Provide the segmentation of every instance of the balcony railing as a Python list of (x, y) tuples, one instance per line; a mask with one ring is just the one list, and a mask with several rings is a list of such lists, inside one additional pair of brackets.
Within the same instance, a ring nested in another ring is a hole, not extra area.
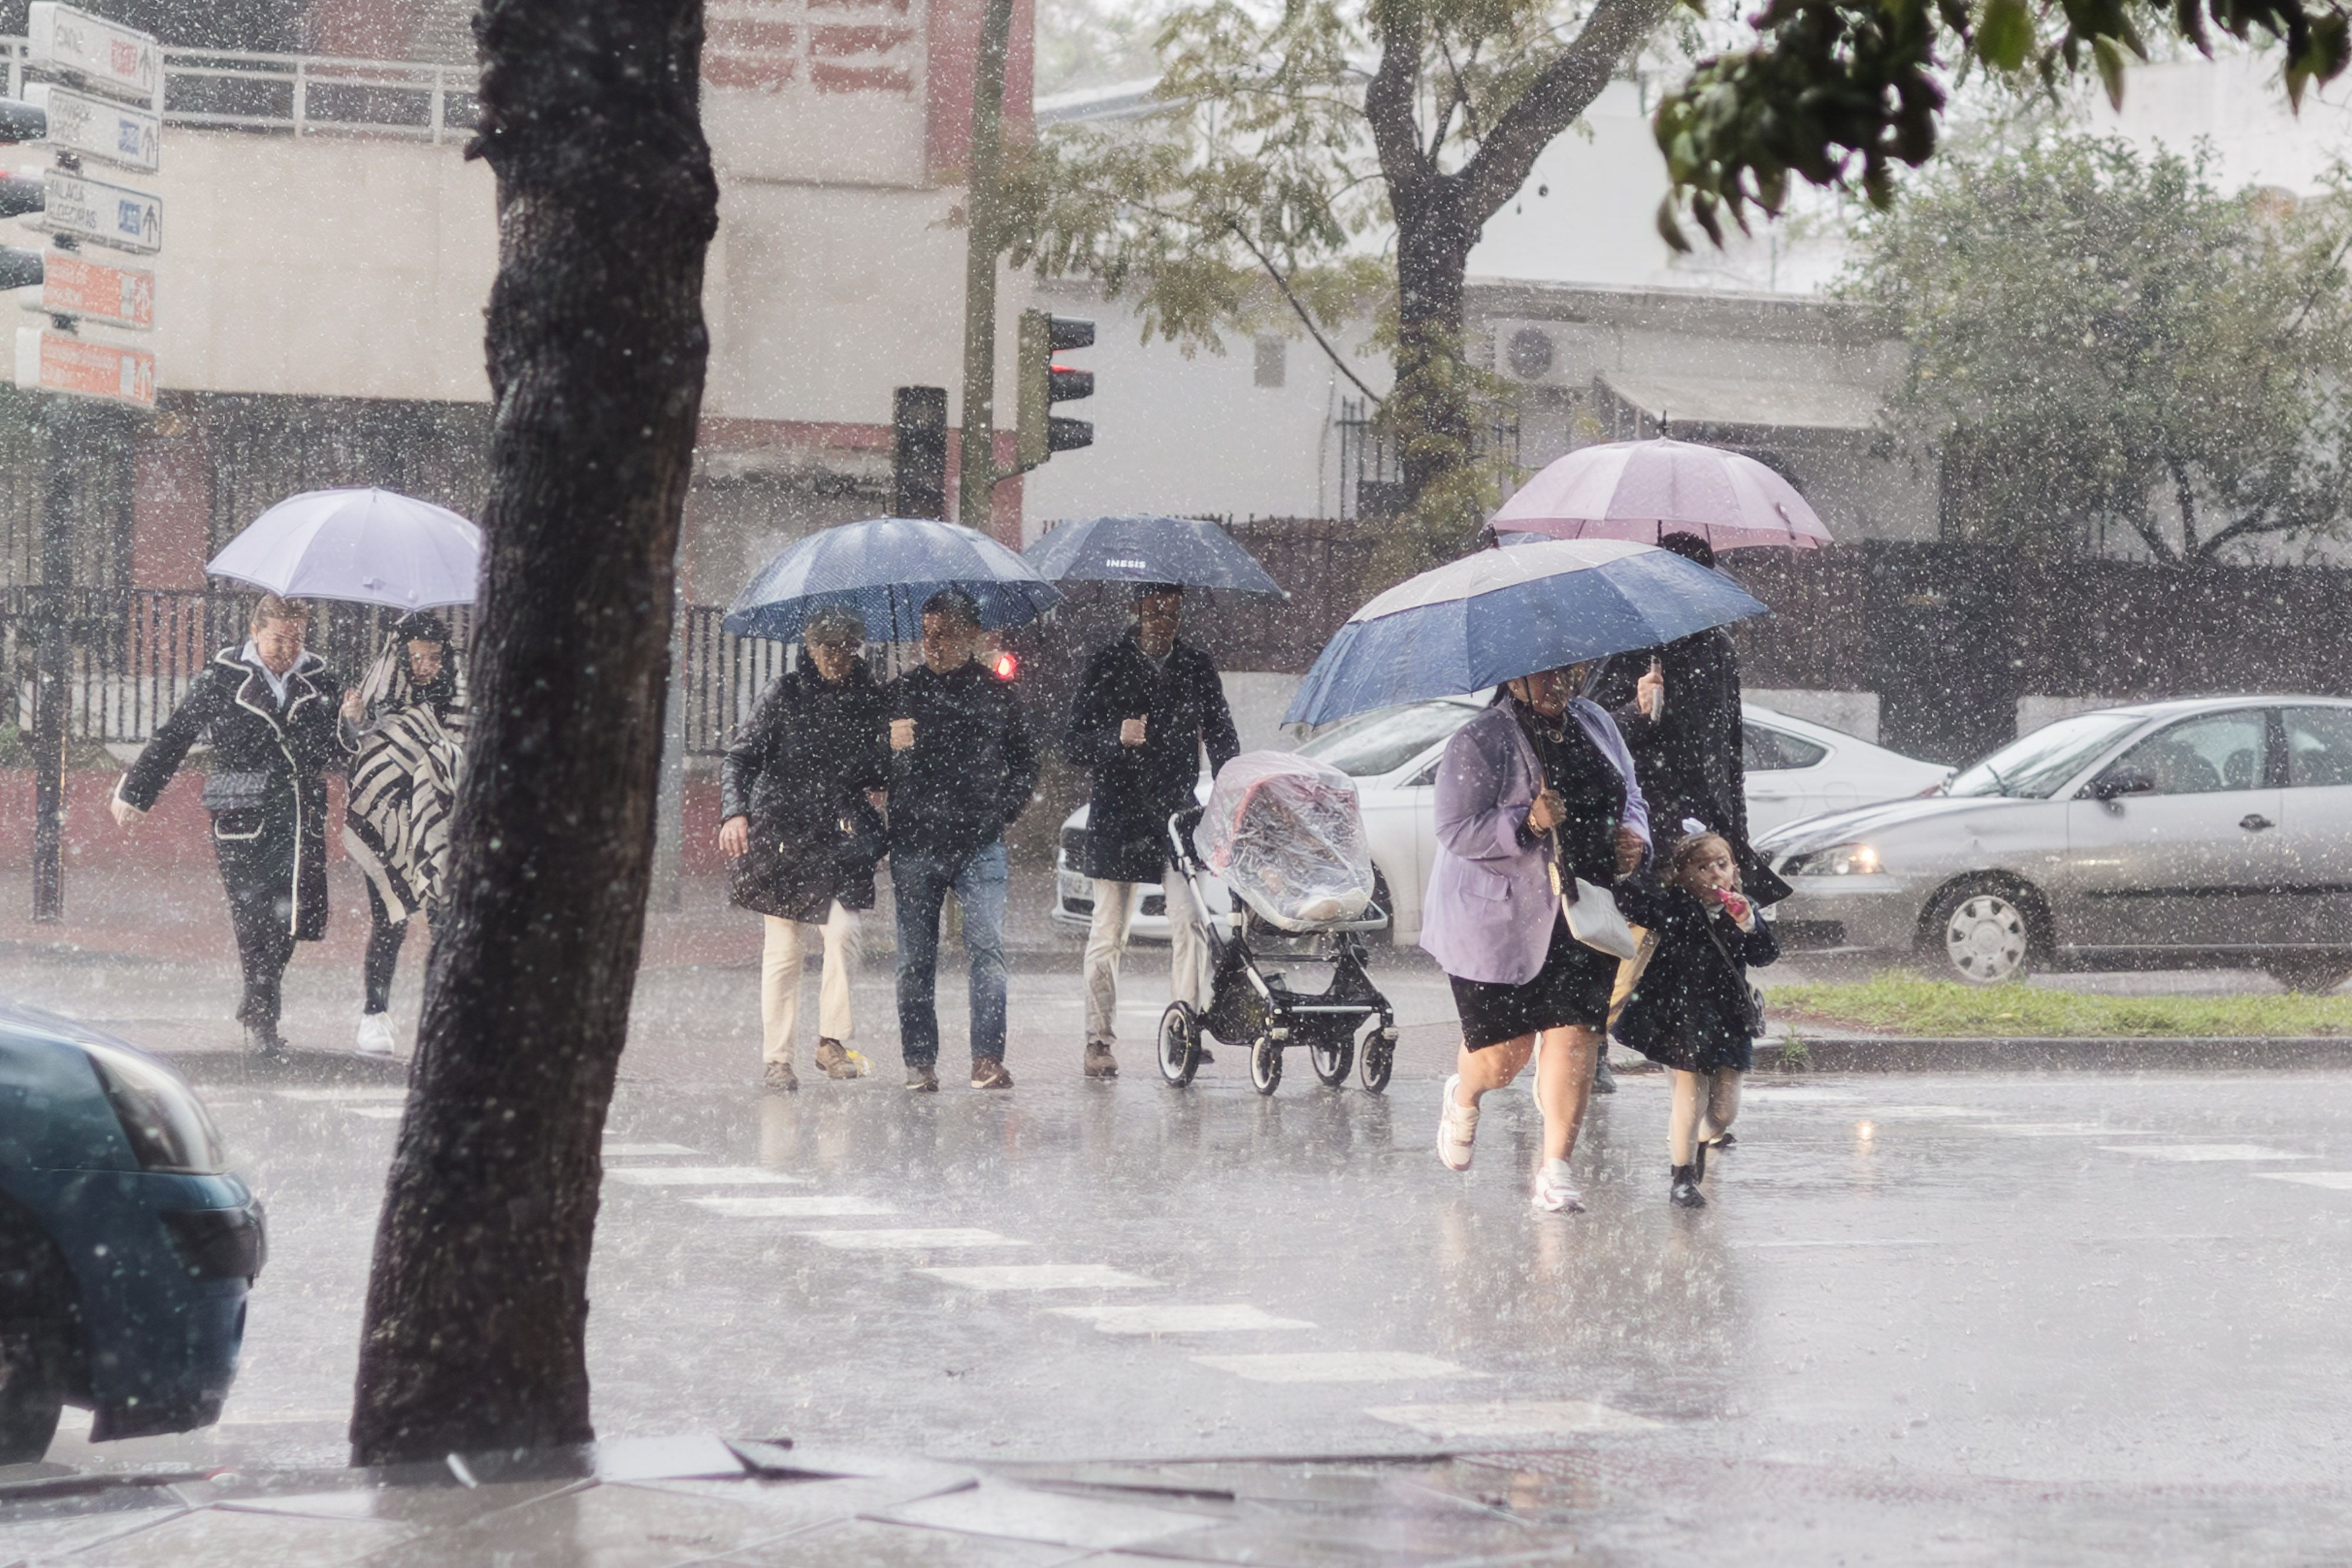
[[(171, 48), (164, 52), (164, 119), (168, 125), (269, 134), (394, 137), (439, 144), (462, 142), (477, 125), (478, 71), (472, 66)], [(27, 43), (22, 37), (0, 37), (0, 54), (5, 57), (7, 96), (19, 96), (25, 80)]]

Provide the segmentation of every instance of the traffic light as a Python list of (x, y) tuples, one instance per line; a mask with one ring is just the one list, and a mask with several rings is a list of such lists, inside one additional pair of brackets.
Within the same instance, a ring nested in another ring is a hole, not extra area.
[(1055, 356), (1063, 350), (1090, 347), (1096, 339), (1093, 322), (1059, 317), (1039, 310), (1024, 311), (1020, 319), (1016, 447), (1019, 470), (1025, 472), (1043, 465), (1055, 453), (1083, 448), (1093, 443), (1093, 426), (1086, 421), (1051, 416), (1053, 403), (1092, 396), (1095, 384), (1094, 372), (1055, 364)]

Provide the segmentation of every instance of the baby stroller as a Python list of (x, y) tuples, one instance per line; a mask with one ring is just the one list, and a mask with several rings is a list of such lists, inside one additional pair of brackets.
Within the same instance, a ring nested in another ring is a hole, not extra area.
[[(1199, 1066), (1202, 1032), (1249, 1049), (1252, 1082), (1261, 1094), (1272, 1094), (1281, 1082), (1285, 1049), (1305, 1045), (1320, 1082), (1340, 1087), (1360, 1051), (1362, 1084), (1379, 1093), (1390, 1080), (1398, 1033), (1390, 1004), (1367, 976), (1361, 932), (1386, 927), (1389, 915), (1370, 903), (1374, 880), (1352, 779), (1326, 765), (1283, 752), (1256, 752), (1236, 757), (1219, 771), (1207, 805), (1175, 814), (1168, 823), (1173, 860), (1201, 912), (1212, 963), (1211, 998), (1203, 1012), (1179, 999), (1163, 1013), (1157, 1042), (1159, 1067), (1171, 1086), (1188, 1085)], [(1260, 963), (1259, 949), (1297, 964), (1329, 968), (1329, 985), (1318, 993), (1296, 990)], [(1203, 883), (1213, 872), (1234, 896), (1230, 913), (1214, 913)]]

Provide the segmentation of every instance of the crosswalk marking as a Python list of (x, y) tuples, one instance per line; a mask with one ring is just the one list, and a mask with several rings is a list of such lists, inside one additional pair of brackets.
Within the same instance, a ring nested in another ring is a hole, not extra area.
[(1052, 1308), (1054, 1313), (1091, 1322), (1098, 1333), (1130, 1335), (1314, 1329), (1316, 1325), (1308, 1321), (1275, 1316), (1250, 1303), (1188, 1305), (1101, 1305)]
[(878, 1200), (855, 1197), (802, 1196), (763, 1196), (737, 1197), (709, 1197), (688, 1199), (694, 1206), (728, 1218), (793, 1218), (880, 1216), (898, 1213), (894, 1206)]
[(2175, 1163), (2240, 1162), (2310, 1159), (2314, 1156), (2278, 1150), (2261, 1145), (2242, 1144), (2190, 1144), (2178, 1145), (2102, 1145), (2102, 1152), (2116, 1152)]
[(604, 1159), (691, 1155), (698, 1155), (700, 1151), (672, 1143), (656, 1142), (624, 1142), (607, 1141), (602, 1145), (601, 1155)]
[(1283, 1353), (1193, 1356), (1197, 1364), (1255, 1381), (1269, 1383), (1313, 1383), (1399, 1381), (1416, 1379), (1482, 1377), (1486, 1375), (1441, 1359), (1407, 1352), (1373, 1351)]
[(630, 1185), (648, 1186), (706, 1186), (809, 1185), (808, 1177), (761, 1168), (729, 1166), (669, 1166), (666, 1167), (624, 1167), (606, 1170), (605, 1178)]
[(1370, 1407), (1364, 1414), (1440, 1438), (1501, 1439), (1562, 1436), (1582, 1433), (1643, 1430), (1661, 1427), (1658, 1421), (1589, 1401), (1563, 1400), (1459, 1404), (1421, 1404)]
[(281, 1088), (272, 1091), (278, 1097), (298, 1102), (404, 1102), (409, 1092), (405, 1086), (383, 1086), (380, 1085), (319, 1088)]
[(1159, 1282), (1099, 1264), (1039, 1264), (932, 1268), (918, 1269), (917, 1272), (964, 1288), (982, 1291), (1010, 1291), (1076, 1289), (1116, 1289), (1156, 1287)]
[(2259, 1178), (2290, 1182), (2333, 1190), (2352, 1190), (2352, 1171), (2333, 1171), (2329, 1172), (2268, 1172), (2252, 1173)]
[(2092, 1123), (2025, 1123), (1990, 1124), (1986, 1130), (2020, 1137), (2122, 1136), (2153, 1135), (2141, 1129), (2109, 1126)]
[(832, 1248), (848, 1250), (904, 1250), (908, 1249), (1026, 1246), (1030, 1244), (982, 1228), (968, 1228), (812, 1230), (797, 1233), (804, 1238)]
[(397, 1121), (404, 1115), (404, 1105), (352, 1104), (340, 1107), (346, 1113), (378, 1120)]

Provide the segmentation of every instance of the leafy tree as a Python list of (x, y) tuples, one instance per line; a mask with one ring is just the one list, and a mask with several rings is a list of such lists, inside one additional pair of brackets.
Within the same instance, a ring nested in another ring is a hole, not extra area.
[(1772, 215), (1782, 210), (1791, 173), (1815, 185), (1858, 192), (1883, 209), (1892, 199), (1894, 164), (1919, 166), (1937, 152), (1948, 87), (1979, 71), (2012, 87), (2056, 88), (2092, 67), (2114, 103), (2120, 107), (2128, 59), (2148, 59), (2151, 32), (2211, 54), (2216, 35), (2283, 45), (2283, 84), (2294, 105), (2311, 82), (2333, 80), (2352, 58), (2352, 16), (2324, 0), (1769, 0), (1751, 17), (1756, 43), (1702, 61), (1683, 87), (1662, 100), (1654, 123), (1674, 187), (1658, 214), (1662, 234), (1679, 249), (1690, 245), (1675, 217), (1678, 203), (1719, 244), (1726, 214), (1746, 228), (1750, 206)]
[(1895, 417), (1944, 446), (1950, 521), (1966, 536), (2044, 549), (2079, 549), (2095, 523), (2126, 526), (2158, 560), (2203, 564), (2258, 542), (2306, 539), (2341, 530), (2352, 510), (2352, 306), (2345, 267), (2352, 215), (2336, 197), (2294, 203), (2267, 193), (2218, 193), (2210, 179), (2209, 155), (2140, 154), (2122, 141), (2041, 136), (2024, 147), (1944, 162), (1861, 230), (1846, 292), (1887, 308), (1914, 348), (1914, 361)]
[(698, 116), (701, 0), (485, 0), (475, 25), (483, 64), (478, 154), (496, 173), (501, 258), (486, 319), (493, 420), (467, 766), (455, 817), (449, 906), (428, 966), (420, 1043), (374, 1246), (352, 1434), (354, 1461), (375, 1465), (484, 1449), (571, 1444), (592, 1437), (584, 1354), (587, 1271), (600, 1192), (600, 1138), (626, 1031), (650, 873), (677, 547), (709, 350), (701, 305), (705, 253), (716, 228), (717, 188)]
[[(1519, 191), (1541, 150), (1573, 124), (1666, 14), (1665, 0), (1290, 0), (1279, 6), (1195, 0), (1171, 10), (1160, 34), (1163, 112), (1141, 123), (1049, 129), (1015, 186), (1022, 210), (1013, 254), (1048, 274), (1089, 274), (1137, 299), (1149, 331), (1214, 349), (1232, 328), (1287, 314), (1354, 377), (1328, 332), (1381, 293), (1391, 293), (1386, 332), (1395, 374), (1380, 416), (1399, 453), (1409, 517), (1383, 563), (1395, 570), (1442, 559), (1470, 536), (1490, 498), (1476, 455), (1477, 402), (1494, 389), (1463, 352), (1464, 272), (1483, 225)], [(1393, 229), (1393, 246), (1375, 251), (1373, 237)]]

